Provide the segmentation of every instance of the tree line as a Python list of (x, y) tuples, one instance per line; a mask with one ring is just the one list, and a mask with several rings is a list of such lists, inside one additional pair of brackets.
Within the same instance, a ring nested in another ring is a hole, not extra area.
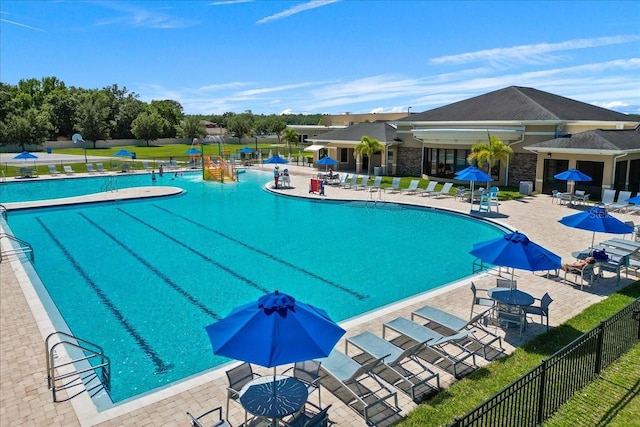
[(138, 139), (146, 141), (147, 145), (159, 138), (202, 138), (207, 134), (203, 121), (212, 122), (225, 129), (228, 135), (237, 138), (240, 144), (245, 137), (273, 134), (277, 135), (280, 143), (283, 138), (289, 143), (294, 143), (294, 136), (286, 125), (313, 125), (322, 123), (322, 115), (304, 115), (300, 114), (282, 115), (254, 115), (249, 109), (241, 113), (227, 112), (221, 115), (185, 115), (181, 104), (174, 100), (152, 100), (149, 104), (140, 100), (139, 95), (115, 84), (99, 89), (87, 89), (68, 86), (56, 77), (45, 77), (39, 80), (35, 78), (24, 79), (13, 85), (0, 82), (0, 145), (20, 145), (24, 151), (26, 145), (43, 145), (45, 141), (61, 139), (70, 140), (73, 134), (80, 133), (85, 141), (92, 142), (94, 147), (97, 141), (115, 139)]

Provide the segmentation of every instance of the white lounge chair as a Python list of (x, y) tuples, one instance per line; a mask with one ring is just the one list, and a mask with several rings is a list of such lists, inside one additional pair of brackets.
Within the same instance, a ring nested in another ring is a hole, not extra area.
[[(375, 359), (382, 359), (385, 366), (391, 371), (397, 375), (393, 378), (386, 381), (395, 386), (410, 396), (415, 401), (421, 400), (425, 394), (440, 389), (439, 375), (424, 365), (416, 355), (425, 348), (425, 343), (418, 343), (405, 349), (401, 348), (386, 340), (366, 330), (360, 334), (348, 338), (346, 342), (355, 346)], [(427, 384), (430, 380), (435, 380), (435, 386)], [(421, 371), (416, 370), (415, 366), (419, 366)], [(378, 375), (382, 376), (384, 374), (378, 371)]]
[(601, 200), (600, 204), (604, 205), (605, 208), (608, 208), (608, 206), (614, 203), (616, 190), (610, 189), (605, 189), (602, 196), (602, 200)]
[(357, 185), (357, 181), (359, 177), (359, 175), (353, 174), (342, 186), (342, 188), (351, 188)]
[(437, 191), (432, 194), (438, 198), (441, 196), (450, 196), (450, 191), (454, 183), (450, 182), (446, 182), (443, 186), (440, 191)]
[(63, 165), (63, 169), (65, 173), (65, 174), (70, 175), (74, 174), (75, 172), (70, 165)]
[(419, 180), (415, 179), (411, 181), (409, 186), (405, 189), (401, 189), (401, 193), (408, 194), (415, 194), (418, 188)]
[(382, 178), (384, 177), (380, 176), (375, 176), (374, 181), (370, 184), (365, 185), (365, 189), (370, 192), (376, 192), (380, 190), (381, 188)]
[(97, 172), (96, 171), (93, 164), (89, 163), (87, 163), (86, 166), (87, 171), (89, 174), (93, 174)]
[[(398, 405), (397, 393), (390, 390), (377, 376), (373, 371), (383, 364), (383, 359), (378, 358), (361, 365), (353, 359), (335, 348), (326, 358), (318, 359), (321, 363), (321, 369), (329, 375), (339, 383), (342, 389), (348, 391), (352, 398), (346, 403), (364, 417), (366, 423), (369, 424), (370, 412), (380, 405), (384, 406), (391, 409), (395, 412), (400, 412)], [(388, 399), (393, 399), (394, 405), (385, 404)], [(376, 386), (376, 390), (371, 390), (368, 386), (372, 384)], [(361, 411), (355, 405), (357, 404), (362, 407)]]
[(356, 184), (354, 188), (355, 188), (355, 190), (365, 189), (367, 186), (370, 176), (368, 175), (363, 175), (361, 180), (360, 183)]
[(384, 190), (392, 193), (400, 192), (400, 186), (401, 178), (399, 177), (394, 177), (392, 181), (391, 186), (388, 188)]
[(620, 191), (616, 202), (606, 205), (606, 209), (610, 211), (619, 211), (623, 210), (631, 204), (625, 201), (631, 197), (631, 191)]
[[(496, 356), (504, 351), (501, 341), (501, 337), (491, 332), (484, 327), (483, 322), (487, 313), (478, 314), (469, 321), (432, 306), (426, 305), (412, 312), (411, 316), (411, 320), (415, 321), (415, 317), (421, 318), (429, 322), (425, 325), (447, 337), (467, 330), (471, 333), (468, 335), (469, 345), (480, 345), (483, 353), (483, 357), (488, 360), (487, 350), (492, 349), (497, 351)], [(491, 346), (497, 341), (499, 349)], [(468, 345), (460, 343), (467, 348)]]
[(430, 196), (435, 193), (435, 188), (438, 183), (438, 182), (434, 180), (430, 180), (432, 181), (429, 181), (426, 188), (424, 189), (417, 189), (415, 194), (419, 194), (423, 196)]
[(102, 173), (107, 173), (107, 169), (106, 171), (102, 163), (96, 163), (96, 166), (97, 172)]
[(49, 173), (51, 175), (59, 175), (60, 173), (57, 169), (55, 165), (48, 165)]
[[(475, 360), (475, 353), (469, 350), (459, 343), (460, 341), (469, 338), (470, 331), (463, 331), (450, 336), (445, 336), (427, 327), (402, 317), (399, 317), (389, 322), (383, 324), (383, 338), (389, 329), (416, 342), (422, 343), (426, 343), (426, 348), (435, 353), (436, 357), (432, 359), (426, 359), (423, 351), (419, 356), (434, 365), (444, 360), (450, 364), (453, 370), (453, 374), (457, 379), (463, 376), (458, 369), (460, 365), (464, 366), (472, 371), (477, 368)], [(471, 365), (466, 361), (471, 358)], [(450, 352), (454, 349), (456, 349), (455, 353)]]

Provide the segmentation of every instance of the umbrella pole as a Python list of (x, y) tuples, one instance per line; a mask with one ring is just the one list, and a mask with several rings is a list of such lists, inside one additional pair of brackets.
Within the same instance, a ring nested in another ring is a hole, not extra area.
[(471, 209), (469, 210), (473, 211), (474, 187), (474, 181), (471, 181), (470, 183), (470, 187), (471, 191), (470, 198)]

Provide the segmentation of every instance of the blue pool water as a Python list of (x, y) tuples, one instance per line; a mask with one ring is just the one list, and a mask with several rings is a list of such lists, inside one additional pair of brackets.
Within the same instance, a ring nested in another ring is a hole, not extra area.
[[(473, 243), (497, 237), (504, 232), (494, 226), (459, 215), (392, 204), (372, 204), (303, 200), (273, 195), (261, 189), (271, 174), (258, 171), (247, 171), (238, 183), (203, 182), (197, 173), (173, 180), (166, 174), (157, 184), (183, 187), (187, 192), (179, 197), (10, 212), (8, 221), (12, 234), (33, 244), (36, 260), (33, 266), (73, 334), (104, 347), (113, 364), (112, 399), (117, 402), (224, 363), (227, 359), (213, 355), (204, 327), (229, 313), (231, 309), (277, 289), (326, 310), (334, 320), (341, 321), (471, 275), (472, 258), (468, 253)], [(51, 185), (62, 187), (54, 191), (43, 182), (34, 183), (28, 194), (39, 193), (39, 197), (65, 196), (64, 187), (85, 187), (79, 194), (96, 192), (100, 178), (51, 181)], [(147, 174), (119, 178), (119, 187), (151, 184)], [(5, 196), (10, 199), (14, 184), (3, 184)]]

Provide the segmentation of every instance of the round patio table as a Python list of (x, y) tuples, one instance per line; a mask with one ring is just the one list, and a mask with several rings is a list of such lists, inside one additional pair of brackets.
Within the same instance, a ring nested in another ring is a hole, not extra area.
[(281, 375), (267, 375), (248, 382), (240, 391), (240, 401), (243, 407), (250, 413), (257, 416), (268, 418), (273, 418), (275, 423), (277, 418), (281, 418), (296, 412), (304, 405), (308, 397), (308, 390), (304, 383), (293, 377)]
[(517, 306), (521, 307), (525, 306), (529, 306), (533, 304), (535, 300), (534, 297), (527, 293), (520, 290), (514, 289), (512, 290), (504, 288), (492, 288), (487, 291), (490, 298), (500, 303), (513, 306)]

